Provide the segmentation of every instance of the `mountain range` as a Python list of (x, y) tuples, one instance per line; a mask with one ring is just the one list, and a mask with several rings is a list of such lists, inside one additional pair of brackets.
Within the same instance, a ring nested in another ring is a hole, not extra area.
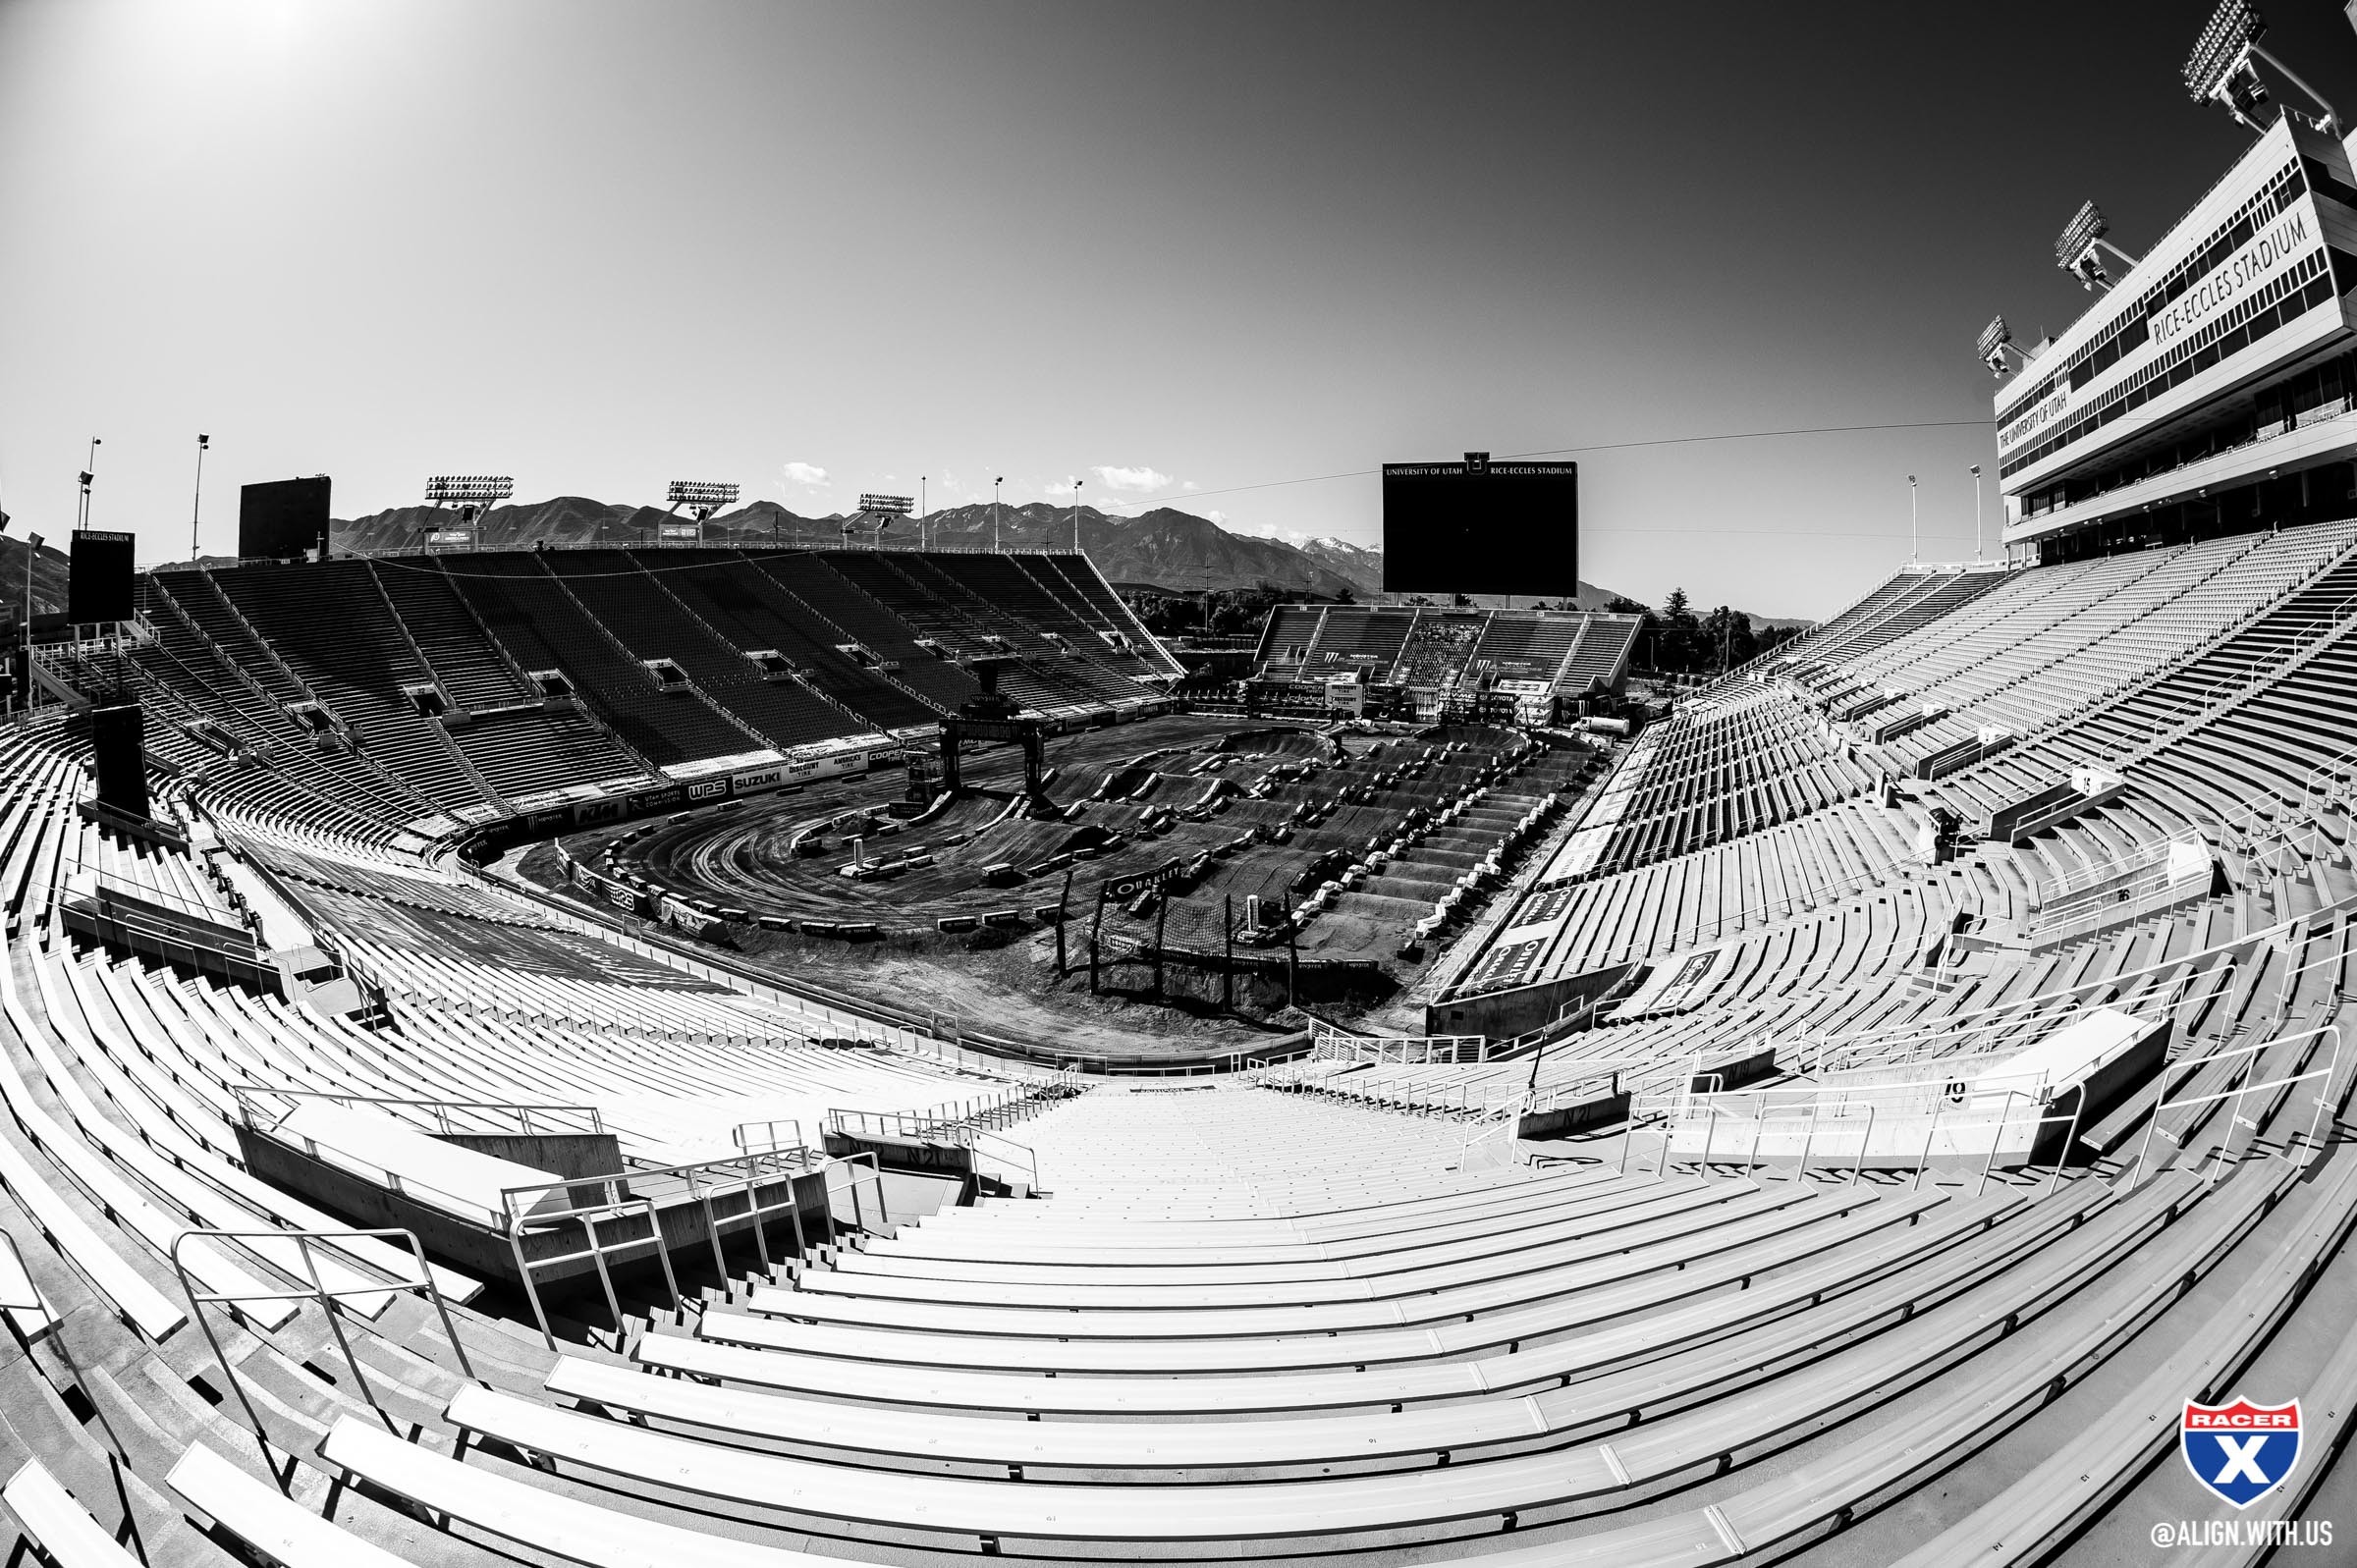
[[(1114, 584), (1177, 592), (1269, 588), (1287, 593), (1373, 600), (1381, 595), (1382, 552), (1332, 536), (1295, 542), (1230, 531), (1211, 518), (1163, 506), (1130, 516), (1084, 506), (1078, 510), (1079, 545)], [(536, 543), (626, 547), (661, 538), (661, 528), (692, 521), (652, 508), (564, 495), (540, 502), (492, 508), (479, 522), (479, 546), (488, 549), (526, 549)], [(915, 548), (919, 526), (910, 518), (895, 518), (879, 537), (870, 518), (800, 514), (775, 502), (759, 501), (713, 516), (704, 527), (707, 541), (735, 545), (841, 546), (848, 540), (890, 548)], [(922, 520), (926, 543), (949, 548), (1069, 548), (1073, 542), (1074, 512), (1068, 506), (1035, 502), (1000, 508), (977, 504), (934, 512)], [(457, 526), (453, 512), (412, 505), (330, 522), (330, 547), (336, 554), (419, 547), (430, 532)], [(13, 622), (23, 605), (26, 546), (21, 538), (0, 534), (0, 623)], [(68, 557), (45, 543), (34, 571), (35, 611), (45, 614), (64, 610)], [(1603, 610), (1620, 594), (1582, 580), (1568, 604), (1578, 609)], [(1476, 595), (1472, 602), (1487, 609), (1507, 604), (1502, 597)], [(1809, 624), (1753, 615), (1754, 624)], [(226, 558), (205, 557), (201, 565), (231, 565)]]
[[(1367, 596), (1379, 591), (1381, 555), (1341, 541), (1317, 540), (1306, 547), (1230, 532), (1208, 518), (1164, 507), (1129, 517), (1083, 506), (1078, 513), (1079, 543), (1111, 580), (1184, 590), (1267, 585), (1304, 594)], [(484, 548), (521, 548), (537, 542), (625, 546), (661, 538), (661, 527), (689, 521), (655, 509), (569, 496), (532, 504), (493, 508), (480, 521), (480, 542)], [(916, 522), (896, 518), (879, 535), (871, 518), (800, 514), (775, 502), (761, 501), (714, 515), (705, 525), (705, 538), (714, 543), (838, 546), (848, 542), (913, 549), (920, 534)], [(994, 509), (984, 503), (936, 511), (923, 519), (923, 538), (938, 547), (1029, 549), (1069, 547), (1073, 539), (1073, 509), (1036, 502)], [(395, 509), (330, 524), (331, 548), (339, 552), (380, 550), (421, 543), (428, 531), (453, 525), (452, 514), (421, 506)]]
[[(1207, 517), (1164, 506), (1129, 516), (1082, 505), (1077, 515), (1079, 545), (1113, 583), (1178, 592), (1263, 587), (1328, 598), (1344, 593), (1365, 601), (1381, 594), (1381, 550), (1331, 537), (1295, 542), (1233, 532)], [(568, 496), (537, 503), (494, 508), (480, 520), (480, 542), (484, 548), (524, 548), (535, 542), (627, 546), (661, 537), (660, 528), (688, 520), (654, 509)], [(849, 538), (889, 548), (914, 548), (919, 526), (908, 518), (894, 519), (878, 536), (871, 518), (800, 514), (775, 502), (761, 501), (711, 517), (704, 536), (713, 543), (840, 546)], [(923, 538), (936, 547), (1068, 548), (1073, 543), (1074, 512), (1069, 506), (1035, 502), (1000, 508), (977, 504), (936, 511), (922, 519)], [(339, 552), (382, 550), (419, 544), (430, 530), (453, 525), (452, 514), (417, 505), (331, 522), (331, 548)], [(1583, 580), (1573, 601), (1579, 609), (1603, 609), (1618, 595)], [(1480, 605), (1504, 604), (1503, 598), (1476, 597)]]
[(35, 556), (24, 538), (0, 533), (0, 624), (16, 625), (22, 618), (26, 601), (27, 556), (32, 555), (31, 596), (35, 616), (63, 613), (67, 607), (68, 557), (64, 551), (45, 541)]

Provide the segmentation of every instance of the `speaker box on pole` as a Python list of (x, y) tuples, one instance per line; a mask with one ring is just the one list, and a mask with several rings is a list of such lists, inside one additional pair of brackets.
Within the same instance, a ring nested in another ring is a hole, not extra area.
[(137, 821), (149, 818), (149, 803), (144, 770), (142, 710), (136, 704), (91, 709), (91, 738), (97, 778), (97, 798), (102, 805)]

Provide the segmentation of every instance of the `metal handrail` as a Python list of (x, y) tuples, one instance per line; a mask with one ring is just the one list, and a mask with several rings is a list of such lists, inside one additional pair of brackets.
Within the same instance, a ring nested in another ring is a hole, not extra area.
[[(2124, 767), (2127, 760), (2150, 756), (2222, 711), (2234, 700), (2281, 677), (2357, 625), (2357, 592), (2333, 600), (2328, 613), (2332, 617), (2322, 628), (2270, 655), (2254, 647), (2239, 671), (2229, 671), (2197, 691), (2196, 696), (2212, 696), (2231, 682), (2232, 688), (2224, 698), (2195, 710), (2183, 704), (2169, 710), (2132, 746), (2116, 754), (2123, 760), (2113, 766)], [(2288, 600), (2275, 603), (2273, 610), (2288, 609)]]
[[(435, 1130), (443, 1135), (473, 1130), (505, 1131), (509, 1128), (471, 1129), (451, 1124), (450, 1111), (513, 1112), (520, 1132), (535, 1136), (550, 1132), (605, 1132), (601, 1111), (596, 1106), (416, 1099), (303, 1090), (257, 1084), (234, 1083), (227, 1085), (247, 1126), (269, 1132), (293, 1112), (294, 1106), (264, 1123), (255, 1118), (264, 1113), (252, 1103), (262, 1095), (289, 1101), (321, 1101), (345, 1107), (384, 1108), (396, 1110), (432, 1111)], [(534, 1113), (546, 1118), (586, 1118), (588, 1126), (535, 1125)]]
[[(822, 1174), (830, 1174), (840, 1168), (853, 1172), (847, 1184), (851, 1200), (854, 1224), (863, 1235), (870, 1229), (858, 1198), (858, 1188), (861, 1177), (856, 1173), (862, 1161), (868, 1167), (867, 1178), (877, 1186), (877, 1200), (880, 1216), (888, 1221), (889, 1210), (883, 1199), (881, 1166), (878, 1157), (872, 1152), (863, 1152), (830, 1162), (822, 1168)], [(834, 1209), (833, 1194), (835, 1189), (830, 1182), (828, 1189), (830, 1225), (833, 1221)]]
[[(2186, 971), (2172, 984), (2182, 987), (2216, 971), (2191, 967), (2203, 958), (2231, 953), (2232, 948), (2260, 943), (2308, 917), (2299, 915), (2262, 933), (2255, 933), (2173, 958), (2165, 959), (2117, 974), (2079, 982), (2056, 992), (2001, 1002), (1968, 1012), (1946, 1015), (1943, 1028), (1909, 1024), (1887, 1029), (1867, 1030), (1838, 1042), (1802, 1030), (1797, 1037), (1799, 1070), (1816, 1070), (1828, 1050), (1924, 1043), (1995, 1030), (2003, 1024), (2060, 1013), (2053, 1004), (2085, 991), (2123, 987), (2165, 971), (2181, 968)], [(2183, 998), (2171, 997), (2166, 1005), (2176, 1006)]]
[[(748, 1154), (759, 1154), (805, 1148), (798, 1118), (773, 1118), (742, 1122), (732, 1128), (732, 1143)], [(775, 1137), (775, 1130), (781, 1127), (792, 1128), (791, 1138)], [(757, 1135), (752, 1133), (755, 1128), (763, 1130)]]
[[(875, 1111), (843, 1108), (831, 1108), (826, 1112), (825, 1131), (851, 1136), (855, 1124), (858, 1135), (894, 1136), (920, 1139), (948, 1136), (1001, 1112), (1040, 1102), (1038, 1084), (1004, 1089), (991, 1095), (944, 1103), (919, 1109)], [(870, 1127), (881, 1130), (869, 1134)]]
[[(1700, 943), (1706, 930), (1713, 945), (1729, 935), (1756, 930), (1759, 925), (1818, 908), (1848, 894), (1884, 883), (1891, 873), (1916, 870), (1922, 862), (1899, 856), (1841, 878), (1754, 905), (1743, 906), (1660, 937), (1635, 941), (1582, 960), (1585, 967), (1593, 970), (1651, 956), (1666, 957), (1683, 951), (1700, 951), (1702, 947), (1684, 948), (1678, 945), (1690, 941)], [(1625, 870), (1615, 870), (1605, 876), (1625, 874)]]
[[(683, 1196), (701, 1211), (717, 1270), (724, 1282), (730, 1275), (719, 1237), (727, 1224), (750, 1222), (765, 1270), (771, 1266), (762, 1219), (768, 1214), (791, 1213), (799, 1248), (807, 1250), (794, 1179), (826, 1166), (821, 1157), (806, 1148), (776, 1148), (704, 1161), (503, 1188), (501, 1222), (545, 1341), (553, 1349), (556, 1344), (537, 1289), (536, 1271), (551, 1264), (591, 1260), (618, 1328), (626, 1322), (607, 1262), (611, 1256), (649, 1246), (655, 1247), (676, 1313), (685, 1310), (659, 1215), (667, 1200)], [(527, 1259), (522, 1241), (526, 1233), (543, 1234), (568, 1222), (581, 1225), (585, 1245), (573, 1252)], [(646, 1234), (609, 1242), (598, 1234), (598, 1225), (632, 1215), (644, 1217)], [(715, 1199), (741, 1193), (745, 1208), (725, 1217), (714, 1209)], [(788, 1192), (785, 1202), (764, 1204), (757, 1195), (760, 1185), (782, 1183)]]
[(1528, 1092), (1518, 1090), (1514, 1096), (1475, 1117), (1476, 1129), (1460, 1142), (1456, 1167), (1461, 1168), (1476, 1145), (1495, 1137), (1502, 1131), (1507, 1134), (1509, 1146), (1508, 1164), (1522, 1162), (1523, 1156), (1518, 1139), (1519, 1124), (1529, 1101)]
[[(1803, 1032), (1795, 1042), (1793, 1071), (1818, 1074), (1833, 1069), (1837, 1058), (1848, 1057), (1844, 1070), (1868, 1070), (1869, 1066), (1897, 1066), (1920, 1060), (1995, 1055), (2003, 1048), (1965, 1050), (1972, 1042), (1999, 1037), (2017, 1027), (2040, 1031), (2070, 1022), (2072, 1010), (2059, 1006), (2030, 1008), (2027, 1003), (2039, 1001), (2055, 1002), (2080, 990), (2103, 989), (2103, 983), (2091, 983), (2044, 998), (2028, 998), (1985, 1011), (1991, 1018), (1978, 1013), (1950, 1015), (1975, 1020), (1950, 1028), (1926, 1027), (1890, 1035), (1878, 1035), (1836, 1041)], [(2220, 967), (2188, 971), (2153, 991), (2122, 999), (2120, 1007), (2141, 1009), (2130, 1014), (2147, 1023), (2140, 1010), (2157, 1006), (2164, 1014), (2172, 1012), (2185, 1000), (2184, 993), (2195, 981), (2220, 973)], [(1868, 1063), (1854, 1060), (1858, 1054), (1871, 1051), (1887, 1053)], [(1934, 1051), (1945, 1041), (1957, 1049)]]
[[(2329, 1087), (2336, 1073), (2342, 1038), (2338, 1023), (2330, 1023), (2165, 1064), (2157, 1080), (2160, 1086), (2127, 1186), (2131, 1193), (2140, 1185), (2152, 1141), (2165, 1111), (2232, 1098), (2236, 1104), (2228, 1124), (2228, 1134), (2204, 1162), (2208, 1171), (2206, 1184), (2215, 1184), (2217, 1167), (2211, 1162), (2220, 1156), (2235, 1124), (2241, 1123), (2242, 1097), (2257, 1090), (2286, 1087), (2322, 1076)], [(2332, 1039), (2331, 1053), (2326, 1067), (2255, 1084), (2247, 1081), (2233, 1089), (2170, 1100), (2167, 1093), (2170, 1075), (2182, 1069), (2193, 1069), (2238, 1056), (2251, 1056), (2255, 1067), (2257, 1054), (2293, 1041), (2318, 1037), (2329, 1033)], [(2330, 1096), (2320, 1092), (2306, 1139), (2309, 1154), (2304, 1163), (2312, 1163), (2324, 1147), (2318, 1136)]]
[(2041, 909), (2056, 900), (2095, 888), (2125, 872), (2141, 871), (2165, 862), (2174, 847), (2181, 844), (2198, 847), (2207, 858), (2207, 847), (2199, 834), (2185, 828), (2098, 861), (2086, 864), (2053, 881), (2034, 883), (2031, 891)]
[[(1707, 1171), (1720, 1118), (1753, 1123), (1752, 1143), (1744, 1158), (1746, 1174), (1758, 1168), (1758, 1153), (1769, 1116), (1781, 1109), (1812, 1109), (1812, 1122), (1795, 1179), (1805, 1177), (1808, 1156), (1814, 1141), (1814, 1117), (1830, 1105), (1840, 1114), (1850, 1105), (1862, 1106), (1869, 1111), (1868, 1138), (1882, 1100), (1903, 1093), (1914, 1099), (1938, 1081), (1930, 1079), (1886, 1087), (1882, 1093), (1861, 1089), (1836, 1091), (1842, 1099), (1829, 1100), (1816, 1089), (1738, 1090), (1688, 1097), (1691, 1108), (1708, 1116), (1703, 1146), (1696, 1159), (1697, 1172)], [(2087, 1097), (2082, 1086), (2068, 1114), (2045, 1109), (2053, 1100), (2018, 1086), (1949, 1085), (1947, 1093), (1935, 1093), (1931, 1099), (1924, 1143), (1915, 1162), (1914, 1187), (1919, 1188), (1931, 1162), (1941, 1121), (1963, 1105), (1994, 1100), (1999, 1106), (1975, 1190), (1976, 1197), (1986, 1190), (2002, 1138), (2014, 1126), (2013, 1109), (2018, 1102), (2040, 1109), (2029, 1125), (2036, 1130), (2060, 1121), (2069, 1127), (2050, 1167), (2041, 1195), (2051, 1192), (2083, 1125)], [(1754, 1098), (1758, 1108), (1747, 1117), (1719, 1103), (1723, 1098)], [(1777, 1094), (1812, 1094), (1820, 1098), (1783, 1107), (1772, 1106), (1765, 1097)], [(1663, 1139), (1662, 1169), (1666, 1173), (1674, 1127)], [(2038, 1134), (2034, 1129), (2024, 1157), (2035, 1151)], [(1869, 1146), (1862, 1143), (1859, 1157), (1862, 1167)]]
[[(2194, 967), (2200, 960), (2223, 954), (2230, 958), (2237, 947), (2255, 947), (2292, 937), (2294, 928), (2314, 922), (2324, 909), (2288, 918), (2272, 927), (2170, 959), (2165, 959), (2111, 976), (2085, 980), (2060, 991), (2001, 1003), (1970, 1013), (1949, 1015), (1949, 1021), (1966, 1020), (1957, 1028), (1931, 1028), (1910, 1025), (1885, 1031), (1875, 1031), (1841, 1042), (1825, 1041), (1803, 1031), (1798, 1042), (1796, 1071), (1822, 1070), (1829, 1051), (1926, 1044), (2000, 1029), (2010, 1023), (2064, 1016), (2053, 1003), (2085, 991), (2119, 988), (2168, 970), (2182, 970), (2167, 987), (2135, 998), (2135, 1004), (2142, 1007), (2158, 997), (2168, 1010), (2184, 1005), (2184, 992), (2200, 979), (2217, 977), (2226, 966)], [(2336, 966), (2345, 959), (2351, 930), (2343, 926), (2339, 945), (2321, 956), (2312, 957), (2287, 969), (2279, 988), (2276, 1017), (2280, 1020), (2301, 977), (2315, 970)]]
[[(465, 1378), (477, 1378), (415, 1232), (398, 1226), (306, 1231), (282, 1229), (247, 1231), (189, 1228), (173, 1239), (168, 1259), (228, 1384), (240, 1400), (261, 1449), (264, 1465), (283, 1491), (289, 1491), (295, 1465), (291, 1458), (283, 1475), (269, 1445), (268, 1431), (247, 1392), (235, 1364), (226, 1355), (202, 1307), (215, 1304), (235, 1310), (241, 1303), (264, 1301), (317, 1301), (359, 1390), (389, 1430), (402, 1434), (402, 1426), (376, 1397), (351, 1344), (337, 1308), (341, 1298), (423, 1291), (432, 1302)], [(181, 1254), (192, 1240), (243, 1242), (265, 1240), (297, 1243), (309, 1281), (306, 1288), (250, 1291), (199, 1288)], [(417, 1269), (417, 1277), (330, 1288), (322, 1282), (312, 1244), (361, 1238), (383, 1240), (394, 1236), (406, 1241)]]
[(36, 1312), (47, 1316), (48, 1309), (27, 1267), (21, 1247), (12, 1232), (0, 1229), (0, 1242), (5, 1242), (16, 1261), (17, 1273), (24, 1279), (28, 1294), (24, 1300), (17, 1300), (0, 1297), (0, 1311), (14, 1311)]
[(980, 1152), (985, 1142), (1006, 1151), (1011, 1151), (1018, 1158), (1030, 1177), (1029, 1188), (1034, 1194), (1042, 1189), (1039, 1162), (1035, 1151), (1030, 1147), (983, 1130), (971, 1127), (962, 1130), (961, 1144), (970, 1150)]
[[(2315, 568), (2269, 579), (2270, 584), (2248, 610), (2216, 627), (2140, 677), (2054, 715), (2049, 723), (2064, 731), (2092, 723), (2097, 718), (2161, 688), (2176, 675), (2228, 646), (2281, 605), (2286, 598), (2321, 580), (2345, 560), (2357, 544), (2339, 548)], [(2112, 765), (2092, 752), (2083, 736), (2059, 731), (2045, 743), (2060, 749), (2062, 766), (2069, 767), (2071, 754), (2090, 765)]]
[(1321, 1019), (1312, 1023), (1313, 1055), (1319, 1059), (1343, 1059), (1401, 1064), (1462, 1063), (1470, 1051), (1473, 1061), (1490, 1060), (1491, 1043), (1486, 1036), (1475, 1034), (1420, 1036), (1398, 1035), (1358, 1035), (1337, 1028)]

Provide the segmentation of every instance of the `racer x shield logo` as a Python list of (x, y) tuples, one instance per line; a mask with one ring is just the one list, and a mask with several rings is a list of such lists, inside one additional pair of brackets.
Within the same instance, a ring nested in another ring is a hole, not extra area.
[(2186, 1464), (2203, 1487), (2237, 1509), (2247, 1508), (2287, 1477), (2296, 1464), (2301, 1444), (2299, 1400), (2273, 1407), (2256, 1405), (2238, 1395), (2231, 1403), (2216, 1407), (2186, 1400), (2180, 1427), (2180, 1445)]

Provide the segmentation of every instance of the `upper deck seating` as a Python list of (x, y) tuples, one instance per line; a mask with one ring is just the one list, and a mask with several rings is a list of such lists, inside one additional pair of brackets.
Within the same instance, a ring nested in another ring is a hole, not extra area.
[(1085, 618), (1049, 588), (1049, 581), (1060, 581), (1035, 565), (1044, 558), (1033, 557), (1028, 567), (1023, 558), (997, 554), (945, 554), (926, 556), (927, 563), (974, 595), (1016, 616), (1032, 626), (1059, 634), (1071, 647), (1104, 658), (1116, 657)]
[(2346, 525), (2319, 525), (2272, 535), (2249, 535), (2021, 573), (2005, 591), (1993, 594), (2010, 613), (1977, 624), (1975, 612), (1891, 646), (1854, 673), (1864, 684), (1894, 684), (1919, 701), (1938, 703), (1949, 714), (1890, 743), (1890, 751), (1903, 766), (1929, 756), (1994, 723), (2023, 735), (2151, 676), (2287, 593), (2348, 548), (2355, 534)]
[(576, 710), (540, 708), (541, 699), (486, 634), (438, 562), (388, 560), (368, 563), (435, 680), (461, 710), (452, 721), (451, 739), (478, 777), (511, 802), (576, 786), (644, 777), (647, 770), (591, 718)]
[(349, 560), (299, 567), (256, 565), (207, 575), (307, 686), (351, 730), (361, 751), (444, 810), (482, 804), (487, 796), (440, 725), (404, 697), (403, 688), (431, 679), (381, 592), (366, 561)]
[(904, 685), (848, 656), (773, 579), (733, 555), (726, 560), (678, 566), (663, 561), (661, 582), (708, 623), (725, 634), (740, 651), (773, 649), (794, 662), (813, 686), (867, 720), (877, 730), (890, 730), (929, 724), (939, 716)]
[(368, 564), (384, 594), (441, 686), (463, 710), (494, 709), (538, 702), (539, 696), (484, 631), (438, 560), (390, 558)]
[[(2342, 553), (2326, 569), (2186, 659), (2069, 721), (1939, 784), (1940, 792), (1976, 814), (2052, 783), (2075, 765), (2142, 766), (2138, 790), (2186, 819), (2221, 821), (2250, 797), (2253, 783), (2287, 800), (2302, 793), (2307, 770), (2347, 748), (2331, 729), (2338, 702), (2300, 675), (2309, 667), (2326, 676), (2336, 668), (2336, 647), (2347, 637), (2346, 606), (2357, 589), (2357, 557)], [(2242, 760), (2261, 769), (2238, 780), (2212, 771), (2205, 782), (2193, 760), (2234, 733), (2283, 720), (2251, 718), (2248, 709), (2260, 701), (2281, 713), (2322, 698), (2322, 730), (2295, 717), (2272, 766), (2260, 751), (2246, 747)], [(2179, 738), (2205, 730), (2220, 737), (2180, 748)]]
[(2003, 582), (2004, 572), (1994, 568), (1906, 568), (1812, 633), (1772, 651), (1766, 668), (1807, 671), (1835, 666), (1872, 652), (1875, 648), (1942, 616)]
[(749, 552), (748, 559), (789, 598), (791, 607), (806, 608), (816, 625), (838, 640), (857, 642), (882, 659), (902, 666), (891, 677), (911, 688), (937, 709), (952, 713), (980, 692), (979, 683), (969, 672), (939, 652), (920, 646), (917, 639), (927, 633), (896, 614), (853, 578), (862, 568), (857, 551), (826, 556), (809, 552), (780, 553)]
[(691, 691), (663, 691), (633, 656), (580, 607), (564, 585), (532, 556), (462, 555), (443, 561), (463, 595), (518, 667), (528, 671), (561, 670), (583, 702), (638, 756), (657, 767), (756, 750), (760, 743)]
[[(168, 581), (197, 598), (212, 591), (202, 573), (167, 573), (138, 578), (141, 606), (157, 638), (134, 651), (135, 679), (143, 699), (162, 693), (166, 719), (199, 718), (215, 722), (235, 745), (267, 755), (270, 766), (295, 785), (311, 790), (342, 807), (392, 824), (428, 814), (430, 805), (358, 757), (343, 751), (317, 749), (312, 736), (288, 714), (284, 702), (304, 700), (280, 664), (238, 626), (242, 645), (248, 649), (248, 663), (232, 664), (229, 648), (199, 632), (166, 585)], [(214, 592), (215, 622), (227, 622), (232, 614)]]
[[(1053, 553), (1024, 558), (1027, 567), (1042, 576), (1098, 626), (1121, 634), (1133, 651), (1135, 673), (1168, 675), (1179, 673), (1181, 668), (1149, 636), (1129, 607), (1114, 594), (1092, 563), (1084, 559)], [(1116, 668), (1132, 668), (1122, 660), (1115, 659)]]
[[(830, 704), (795, 680), (771, 681), (743, 655), (700, 622), (665, 584), (663, 577), (640, 567), (635, 557), (624, 551), (554, 552), (544, 559), (583, 607), (639, 659), (671, 659), (712, 703), (723, 708), (753, 733), (779, 750), (866, 731), (864, 723)], [(749, 739), (738, 749), (753, 749)]]

